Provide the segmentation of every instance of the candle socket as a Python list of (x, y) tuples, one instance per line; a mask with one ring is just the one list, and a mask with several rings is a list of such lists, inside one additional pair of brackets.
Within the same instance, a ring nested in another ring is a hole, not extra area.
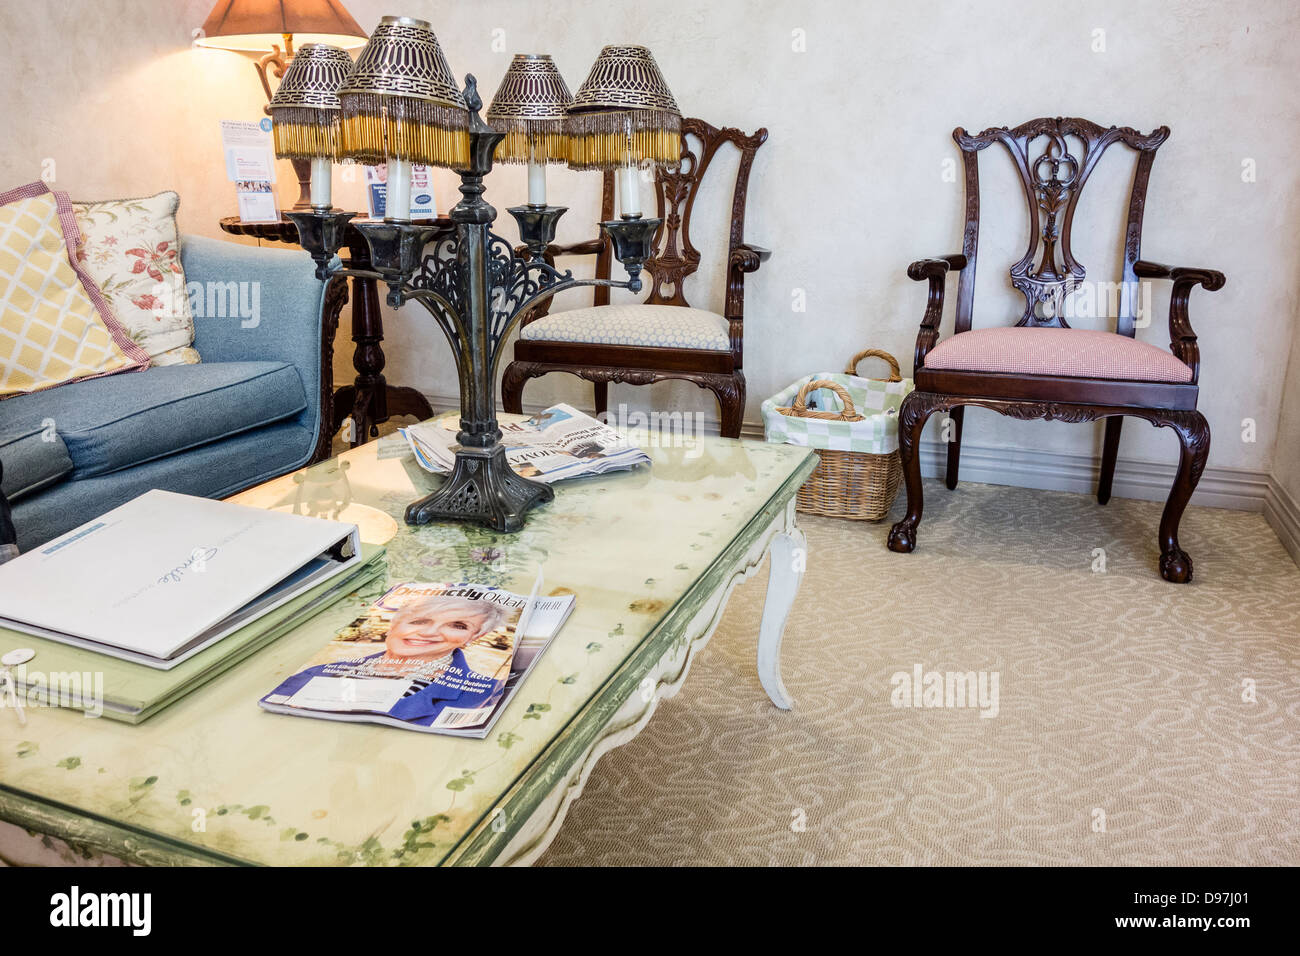
[(331, 264), (343, 244), (347, 224), (356, 216), (355, 212), (336, 211), (329, 208), (285, 212), (285, 216), (296, 225), (299, 236), (299, 243), (311, 256), (316, 265), (316, 277), (322, 281), (329, 278)]
[(516, 220), (521, 241), (528, 249), (532, 260), (543, 259), (546, 247), (554, 241), (558, 219), (566, 212), (568, 207), (528, 205), (511, 207), (507, 210)]
[(636, 218), (622, 217), (617, 220), (607, 221), (600, 224), (613, 243), (615, 256), (624, 266), (629, 277), (627, 287), (631, 292), (639, 292), (642, 286), (640, 275), (643, 265), (654, 254), (654, 238), (663, 221), (659, 218)]
[(385, 219), (380, 222), (359, 222), (354, 225), (364, 238), (369, 248), (373, 267), (383, 278), (389, 289), (387, 300), (392, 307), (398, 307), (403, 303), (402, 287), (412, 277), (422, 261), (424, 248), (438, 231), (437, 227)]

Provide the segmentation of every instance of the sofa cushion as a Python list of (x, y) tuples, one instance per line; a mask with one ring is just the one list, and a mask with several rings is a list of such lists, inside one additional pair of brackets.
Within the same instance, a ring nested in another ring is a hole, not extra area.
[(52, 422), (48, 424), (39, 423), (20, 427), (0, 426), (0, 464), (2, 471), (0, 478), (0, 490), (11, 503), (54, 482), (73, 470), (73, 465), (63, 440), (57, 434)]
[(147, 351), (152, 365), (195, 364), (201, 359), (192, 346), (194, 335), (193, 318), (180, 254), (176, 215), (179, 203), (179, 194), (169, 190), (150, 197), (71, 203), (82, 235), (77, 258), (98, 284), (116, 316), (137, 344)]
[(79, 234), (71, 205), (63, 192), (52, 192), (44, 182), (37, 182), (0, 193), (0, 397), (39, 391), (70, 382), (146, 368), (149, 355), (133, 342), (120, 324), (92, 278), (75, 258), (75, 247)]
[(294, 416), (308, 406), (299, 374), (292, 364), (276, 361), (248, 361), (157, 367), (132, 375), (110, 377), (71, 384), (42, 393), (8, 399), (2, 407), (13, 425), (30, 427), (50, 419), (65, 444), (74, 468), (72, 478), (79, 479), (110, 473), (215, 441), (243, 431)]
[(1129, 381), (1187, 383), (1192, 377), (1191, 369), (1167, 350), (1112, 332), (1095, 330), (1017, 327), (1001, 327), (962, 332), (942, 341), (925, 356), (924, 366), (928, 369), (1093, 378)]

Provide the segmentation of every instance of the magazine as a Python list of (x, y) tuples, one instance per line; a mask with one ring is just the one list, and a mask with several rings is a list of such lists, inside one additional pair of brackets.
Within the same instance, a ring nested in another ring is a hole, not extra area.
[(575, 596), (537, 597), (542, 581), (540, 573), (531, 595), (525, 596), (488, 586), (460, 582), (413, 582), (394, 585), (369, 607), (365, 614), (337, 633), (328, 645), (258, 703), (265, 709), (276, 713), (349, 721), (380, 723), (417, 731), (480, 738), (486, 737), (499, 715), (572, 611)]
[[(509, 465), (519, 475), (544, 483), (629, 469), (650, 462), (649, 456), (614, 429), (566, 404), (557, 404), (530, 418), (499, 423)], [(460, 425), (454, 414), (401, 429), (421, 468), (441, 475), (451, 470), (459, 446), (455, 440)]]

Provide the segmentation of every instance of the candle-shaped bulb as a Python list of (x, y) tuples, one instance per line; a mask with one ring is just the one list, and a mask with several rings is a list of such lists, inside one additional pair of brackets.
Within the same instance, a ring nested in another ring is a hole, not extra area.
[(534, 139), (530, 144), (527, 168), (528, 172), (528, 204), (537, 207), (543, 207), (547, 205), (546, 192), (546, 168), (547, 156)]
[(412, 161), (389, 157), (386, 164), (387, 174), (385, 197), (385, 219), (410, 221)]
[(641, 214), (639, 190), (639, 171), (637, 165), (629, 156), (619, 171), (620, 181), (620, 213), (625, 218), (639, 218)]
[(332, 161), (327, 157), (314, 157), (311, 161), (311, 176), (310, 199), (312, 207), (323, 210), (331, 207), (332, 171)]

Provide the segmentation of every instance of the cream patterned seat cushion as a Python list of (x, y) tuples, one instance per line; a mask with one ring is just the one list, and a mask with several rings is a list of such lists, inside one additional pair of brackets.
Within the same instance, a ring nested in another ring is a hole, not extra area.
[(687, 307), (656, 305), (606, 305), (566, 311), (546, 316), (524, 326), (520, 334), (522, 340), (585, 343), (625, 346), (679, 348), (726, 351), (730, 349), (729, 324), (723, 315)]

